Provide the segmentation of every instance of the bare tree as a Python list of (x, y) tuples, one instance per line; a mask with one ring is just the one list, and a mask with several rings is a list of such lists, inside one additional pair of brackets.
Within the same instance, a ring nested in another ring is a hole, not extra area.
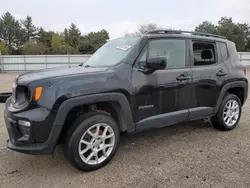
[(134, 33), (130, 33), (126, 31), (125, 33), (124, 31), (124, 36), (137, 36), (140, 35), (136, 32)]
[(137, 30), (135, 33), (130, 33), (126, 32), (125, 31), (124, 36), (136, 36), (144, 34), (150, 31), (156, 30), (157, 29), (157, 25), (153, 23), (150, 23), (146, 24), (142, 24), (138, 25)]
[(157, 29), (157, 25), (153, 23), (148, 23), (150, 24), (144, 24), (138, 25), (138, 32), (136, 33), (140, 34), (144, 34), (150, 31), (153, 31)]

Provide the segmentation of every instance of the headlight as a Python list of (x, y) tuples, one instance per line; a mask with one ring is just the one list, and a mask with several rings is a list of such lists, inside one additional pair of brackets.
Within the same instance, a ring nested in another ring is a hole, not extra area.
[(22, 107), (27, 105), (30, 101), (30, 92), (27, 86), (25, 86), (17, 85), (13, 84), (13, 90), (12, 99), (12, 103), (15, 108), (22, 108)]

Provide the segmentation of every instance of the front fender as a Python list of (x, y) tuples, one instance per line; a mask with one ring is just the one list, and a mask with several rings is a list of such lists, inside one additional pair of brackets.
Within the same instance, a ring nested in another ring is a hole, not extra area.
[(120, 93), (100, 93), (102, 94), (97, 94), (82, 96), (72, 98), (67, 100), (61, 104), (57, 112), (57, 114), (53, 124), (55, 126), (63, 126), (64, 123), (70, 110), (75, 107), (82, 105), (91, 104), (101, 102), (115, 102), (119, 104), (119, 114), (121, 118), (122, 116), (122, 121), (121, 127), (120, 127), (122, 131), (132, 132), (135, 130), (135, 126), (133, 122), (131, 110), (130, 105), (125, 95), (124, 95)]

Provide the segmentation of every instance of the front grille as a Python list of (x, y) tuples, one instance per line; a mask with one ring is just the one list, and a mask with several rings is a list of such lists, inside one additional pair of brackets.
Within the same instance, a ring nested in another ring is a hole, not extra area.
[(16, 101), (16, 94), (17, 82), (17, 78), (19, 77), (16, 77), (12, 85), (12, 98), (11, 102), (14, 104)]
[(17, 85), (14, 81), (12, 88), (12, 103), (14, 104), (16, 101), (16, 91)]

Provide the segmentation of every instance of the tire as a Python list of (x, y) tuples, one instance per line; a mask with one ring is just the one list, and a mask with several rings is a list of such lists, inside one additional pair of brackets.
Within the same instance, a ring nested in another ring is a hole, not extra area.
[[(240, 99), (235, 95), (233, 94), (228, 94), (223, 100), (219, 109), (216, 115), (212, 118), (211, 117), (211, 121), (214, 127), (219, 130), (225, 131), (229, 131), (235, 128), (237, 125), (241, 117), (242, 108)], [(237, 104), (239, 108), (233, 110), (236, 111), (238, 112), (227, 111), (225, 110), (229, 108), (231, 104), (234, 105), (236, 104), (237, 102)], [(238, 114), (238, 117), (237, 115), (233, 118), (230, 118), (233, 116), (232, 113)], [(229, 117), (226, 113), (230, 114), (230, 117)], [(230, 102), (235, 101), (236, 103), (232, 103)], [(225, 115), (224, 113), (225, 111)], [(224, 119), (225, 117), (225, 121)], [(226, 118), (227, 117), (229, 118)]]
[(0, 103), (5, 103), (8, 98), (13, 94), (11, 93), (0, 93)]
[[(76, 168), (82, 171), (91, 171), (96, 170), (104, 166), (109, 163), (114, 156), (118, 148), (119, 143), (120, 139), (120, 132), (118, 127), (116, 123), (112, 117), (108, 115), (101, 113), (92, 112), (87, 114), (79, 116), (68, 131), (66, 137), (64, 147), (64, 153), (67, 160)], [(112, 138), (103, 139), (102, 135), (106, 135), (105, 131), (106, 130), (107, 136)], [(80, 154), (80, 150), (85, 153), (82, 155)], [(97, 132), (98, 125), (100, 125), (99, 131)], [(104, 156), (103, 151), (105, 151), (107, 156)], [(80, 144), (80, 141), (85, 142)], [(90, 156), (90, 158), (87, 162), (87, 160)], [(98, 158), (98, 163), (96, 159), (96, 158)], [(90, 149), (85, 149), (88, 147)]]

